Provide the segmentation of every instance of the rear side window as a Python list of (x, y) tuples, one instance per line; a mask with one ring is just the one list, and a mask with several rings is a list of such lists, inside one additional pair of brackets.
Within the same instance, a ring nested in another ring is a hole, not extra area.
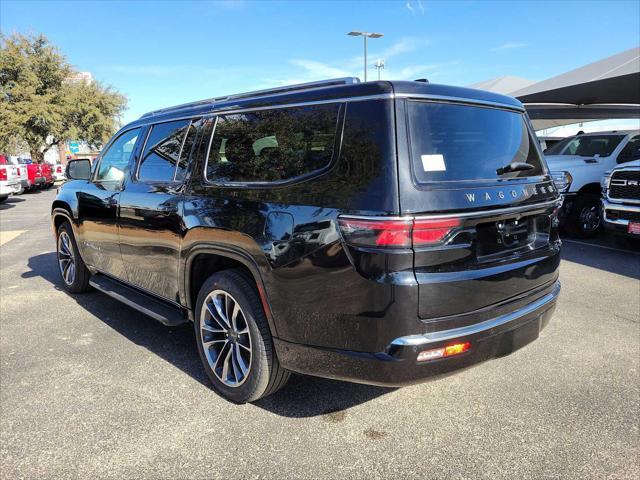
[[(195, 134), (195, 128), (190, 120), (178, 121), (156, 124), (151, 127), (140, 162), (138, 173), (138, 180), (143, 181), (169, 182), (181, 181), (184, 177), (189, 155)], [(188, 137), (190, 144), (184, 149)]]
[[(506, 179), (510, 178), (536, 176), (544, 174), (544, 167), (536, 146), (537, 141), (529, 131), (523, 114), (503, 109), (476, 106), (414, 101), (408, 101), (408, 113), (411, 148), (415, 177), (419, 183)], [(508, 164), (529, 164), (526, 170), (511, 171), (507, 173), (498, 173)]]
[(306, 174), (327, 166), (332, 159), (338, 119), (339, 104), (254, 111), (243, 113), (223, 115), (218, 117), (209, 152), (206, 171), (206, 179), (213, 182), (269, 182), (286, 180)]

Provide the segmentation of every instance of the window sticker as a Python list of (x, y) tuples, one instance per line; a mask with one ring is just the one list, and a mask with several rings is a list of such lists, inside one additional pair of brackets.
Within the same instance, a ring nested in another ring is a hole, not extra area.
[(421, 155), (422, 164), (424, 172), (446, 171), (446, 168), (443, 155), (441, 154), (432, 154), (428, 155)]

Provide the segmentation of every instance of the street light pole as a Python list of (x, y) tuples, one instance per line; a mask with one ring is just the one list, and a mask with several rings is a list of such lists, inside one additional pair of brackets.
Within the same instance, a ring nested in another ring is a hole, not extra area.
[(346, 35), (353, 36), (364, 36), (364, 81), (367, 82), (367, 38), (379, 38), (383, 36), (383, 34), (358, 31), (351, 31)]
[(364, 82), (368, 81), (367, 80), (367, 35), (363, 35), (364, 41)]

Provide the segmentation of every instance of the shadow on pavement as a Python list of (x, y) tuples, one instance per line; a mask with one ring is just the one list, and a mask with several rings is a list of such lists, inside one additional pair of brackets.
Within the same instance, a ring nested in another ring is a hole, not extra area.
[[(134, 343), (147, 349), (180, 369), (205, 386), (210, 387), (210, 383), (204, 371), (196, 348), (192, 324), (169, 328), (98, 291), (83, 294), (68, 295), (86, 310), (114, 330)], [(253, 404), (280, 416), (300, 418), (322, 415), (330, 422), (340, 422), (344, 417), (342, 410), (358, 405), (390, 392), (395, 389), (356, 384), (305, 376), (294, 375), (282, 390)], [(50, 252), (30, 257), (28, 261), (29, 271), (22, 274), (23, 278), (41, 277), (49, 281), (59, 290), (63, 290), (57, 267), (55, 252)]]
[(15, 207), (15, 205), (21, 202), (25, 202), (25, 199), (14, 196), (10, 196), (12, 197), (7, 198), (4, 202), (0, 203), (0, 211), (9, 209)]
[[(561, 255), (563, 260), (583, 265), (640, 280), (640, 249), (637, 248), (636, 244), (624, 242), (623, 239), (615, 239), (614, 237), (601, 241), (597, 244), (588, 244), (584, 242), (579, 243), (570, 239), (563, 242), (562, 251)], [(598, 245), (609, 247), (610, 248), (602, 248)]]

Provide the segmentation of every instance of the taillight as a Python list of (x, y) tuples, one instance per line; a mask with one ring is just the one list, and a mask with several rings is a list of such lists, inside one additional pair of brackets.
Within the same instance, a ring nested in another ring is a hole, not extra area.
[(62, 168), (61, 166), (57, 166), (56, 168), (56, 172), (58, 173), (62, 173)]
[(399, 219), (365, 219), (342, 217), (339, 220), (340, 227), (347, 242), (357, 246), (403, 248), (437, 245), (443, 241), (455, 227), (460, 226), (460, 220), (454, 217), (430, 219), (423, 219), (410, 217)]
[(3, 167), (1, 168), (0, 169), (0, 180), (7, 180), (7, 174), (6, 169), (7, 168)]
[(446, 218), (442, 219), (417, 219), (414, 221), (413, 236), (413, 246), (427, 245), (441, 242), (451, 231), (454, 228), (460, 225), (460, 220), (456, 218)]

